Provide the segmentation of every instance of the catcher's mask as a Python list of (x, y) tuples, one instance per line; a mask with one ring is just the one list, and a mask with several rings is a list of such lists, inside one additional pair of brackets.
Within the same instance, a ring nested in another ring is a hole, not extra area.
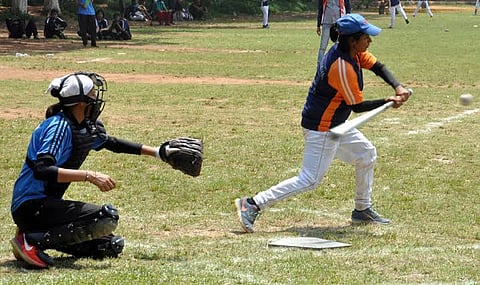
[[(83, 102), (87, 103), (87, 106), (85, 110), (85, 117), (88, 123), (94, 125), (103, 110), (105, 105), (104, 96), (104, 92), (107, 91), (107, 83), (104, 77), (96, 73), (84, 72), (76, 72), (76, 73), (65, 76), (61, 81), (58, 87), (52, 86), (50, 91), (51, 95), (59, 99), (60, 103), (64, 106), (72, 106), (78, 103)], [(96, 93), (96, 99), (87, 95), (94, 89)]]

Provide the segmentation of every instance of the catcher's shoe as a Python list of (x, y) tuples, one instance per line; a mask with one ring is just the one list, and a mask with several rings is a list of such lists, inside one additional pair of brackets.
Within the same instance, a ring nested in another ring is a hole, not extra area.
[(16, 258), (24, 260), (27, 263), (36, 267), (43, 268), (47, 268), (48, 266), (53, 264), (53, 260), (47, 254), (42, 251), (31, 245), (27, 242), (23, 233), (19, 232), (17, 236), (10, 241), (13, 249), (12, 250)]
[(235, 200), (235, 207), (236, 205), (239, 220), (244, 230), (249, 233), (253, 233), (254, 231), (253, 229), (254, 223), (256, 219), (260, 212), (260, 211), (257, 206), (250, 204), (247, 200), (248, 196), (243, 198), (239, 198)]
[(362, 211), (354, 210), (352, 212), (351, 219), (353, 224), (361, 224), (372, 223), (385, 224), (389, 224), (391, 220), (382, 217), (371, 207)]
[[(17, 247), (12, 246), (12, 252), (14, 256), (17, 260), (22, 260), (22, 258), (17, 248)], [(20, 231), (18, 227), (16, 227), (15, 236), (16, 238), (20, 233)]]

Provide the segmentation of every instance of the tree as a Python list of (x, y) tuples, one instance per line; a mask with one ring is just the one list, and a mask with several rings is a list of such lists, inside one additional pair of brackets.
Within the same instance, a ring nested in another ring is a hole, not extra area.
[(27, 14), (27, 7), (28, 5), (27, 0), (12, 0), (12, 12), (22, 14)]
[(50, 11), (52, 9), (56, 9), (61, 15), (61, 8), (60, 10), (59, 0), (44, 0), (44, 11)]

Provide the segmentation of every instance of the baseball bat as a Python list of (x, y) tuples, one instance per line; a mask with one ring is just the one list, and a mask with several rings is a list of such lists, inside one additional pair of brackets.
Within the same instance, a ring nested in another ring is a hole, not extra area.
[[(353, 129), (359, 127), (368, 121), (377, 116), (386, 110), (394, 105), (394, 101), (390, 101), (366, 113), (351, 120), (345, 122), (331, 129), (330, 128), (330, 132), (336, 136), (342, 136)], [(411, 96), (414, 90), (408, 89)]]

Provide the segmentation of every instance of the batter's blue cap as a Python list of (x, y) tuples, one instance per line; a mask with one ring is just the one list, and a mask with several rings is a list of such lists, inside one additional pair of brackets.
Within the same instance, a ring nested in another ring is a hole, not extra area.
[(362, 16), (358, 14), (346, 14), (338, 19), (336, 22), (339, 33), (344, 35), (348, 35), (360, 32), (367, 34), (371, 36), (376, 36), (381, 32), (381, 28), (371, 24)]

